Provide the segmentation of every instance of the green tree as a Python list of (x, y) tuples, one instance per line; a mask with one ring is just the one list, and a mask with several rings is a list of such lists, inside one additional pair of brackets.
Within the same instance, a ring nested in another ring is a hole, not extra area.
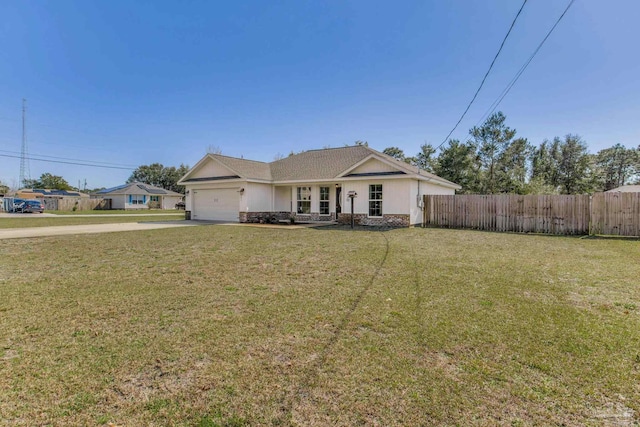
[(71, 190), (72, 188), (69, 184), (63, 177), (54, 175), (50, 173), (43, 173), (39, 179), (24, 179), (24, 188), (54, 189), (63, 190)]
[(520, 194), (524, 194), (527, 192), (528, 162), (532, 151), (532, 147), (529, 143), (526, 138), (517, 138), (507, 145), (500, 155), (496, 164), (496, 174), (498, 181), (500, 192)]
[(435, 148), (430, 144), (426, 143), (420, 146), (420, 151), (415, 157), (411, 158), (411, 164), (429, 172), (434, 172), (434, 167), (437, 160), (435, 156), (436, 152)]
[(594, 159), (589, 153), (585, 142), (577, 135), (568, 134), (560, 145), (560, 161), (558, 165), (558, 175), (561, 193), (566, 194), (584, 194), (594, 191), (596, 184), (594, 177), (595, 167)]
[(8, 193), (10, 191), (10, 187), (2, 182), (1, 180), (0, 182), (0, 195), (4, 195)]
[(158, 163), (154, 163), (149, 165), (142, 165), (137, 168), (134, 171), (127, 181), (127, 183), (138, 182), (144, 183), (158, 187), (162, 187), (163, 181), (163, 172), (165, 168), (162, 164)]
[(397, 147), (387, 147), (382, 151), (383, 153), (392, 157), (399, 160), (404, 161), (406, 157), (402, 149), (401, 149)]
[(597, 153), (595, 160), (598, 170), (604, 191), (612, 189), (623, 185), (632, 183), (640, 172), (639, 164), (640, 160), (640, 150), (632, 148), (628, 149), (621, 144), (617, 144), (612, 147), (601, 150)]
[(170, 167), (166, 167), (159, 163), (154, 163), (152, 164), (139, 166), (132, 174), (127, 181), (127, 183), (140, 182), (177, 192), (184, 193), (184, 187), (177, 185), (178, 180), (186, 174), (189, 169), (187, 165), (182, 164), (177, 168), (172, 166)]
[(468, 194), (477, 192), (479, 188), (480, 184), (478, 179), (479, 163), (476, 153), (476, 147), (472, 142), (462, 143), (458, 140), (454, 139), (449, 141), (447, 146), (442, 149), (434, 165), (434, 173), (439, 176), (462, 186), (460, 193)]
[(50, 174), (51, 173), (43, 173), (40, 178), (40, 182), (43, 188), (50, 189), (67, 190), (71, 190), (72, 188), (71, 186), (63, 177)]
[(531, 181), (538, 183), (535, 185), (541, 189), (545, 188), (547, 190), (551, 189), (551, 193), (557, 193), (560, 187), (559, 170), (559, 166), (561, 159), (561, 149), (560, 151), (561, 140), (557, 137), (551, 142), (544, 140), (539, 147), (533, 149), (531, 159), (532, 168)]
[(500, 185), (500, 180), (498, 162), (516, 134), (515, 130), (510, 128), (505, 125), (506, 116), (501, 112), (493, 113), (480, 127), (474, 127), (470, 130), (470, 134), (473, 138), (475, 144), (478, 148), (477, 154), (482, 166), (482, 172), (481, 179), (482, 183), (481, 192), (488, 194), (493, 194), (506, 191)]
[(22, 188), (32, 188), (30, 189), (37, 188), (42, 188), (42, 187), (39, 180), (37, 179), (24, 179), (23, 183), (22, 184)]

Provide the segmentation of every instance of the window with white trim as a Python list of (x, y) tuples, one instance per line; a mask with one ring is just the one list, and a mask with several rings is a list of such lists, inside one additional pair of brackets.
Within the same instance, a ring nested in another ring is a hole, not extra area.
[(382, 184), (373, 184), (369, 186), (369, 217), (382, 217)]
[(329, 215), (330, 211), (329, 201), (330, 199), (330, 187), (320, 187), (319, 210), (320, 215)]
[(129, 195), (129, 204), (145, 204), (146, 202), (146, 195)]
[(297, 187), (297, 214), (310, 214), (311, 208), (311, 187)]

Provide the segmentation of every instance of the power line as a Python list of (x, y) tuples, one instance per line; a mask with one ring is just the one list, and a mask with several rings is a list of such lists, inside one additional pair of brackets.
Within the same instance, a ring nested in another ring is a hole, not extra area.
[[(30, 153), (31, 156), (35, 156), (40, 157), (54, 159), (68, 160), (72, 161), (85, 162), (94, 164), (115, 165), (113, 166), (130, 167), (135, 168), (136, 166), (128, 164), (115, 163), (111, 162), (106, 162), (90, 160), (80, 159), (62, 157)], [(19, 152), (7, 150), (0, 150), (0, 153), (19, 154)]]
[(469, 103), (461, 116), (453, 128), (436, 149), (440, 148), (457, 128), (469, 110), (483, 86), (497, 59), (502, 50), (505, 43), (511, 32), (527, 1), (528, 0), (524, 0), (524, 1), (512, 22), (510, 27), (507, 33), (503, 39), (499, 49), (490, 65), (473, 97)]
[[(576, 0), (570, 0), (567, 6), (543, 39), (528, 59), (519, 70), (495, 101), (491, 104), (489, 108), (475, 125), (476, 127), (495, 111), (502, 101), (506, 96), (532, 61), (546, 41), (565, 15), (575, 1)], [(435, 150), (439, 149), (443, 144), (443, 141)], [(470, 137), (466, 142), (472, 141)]]
[(571, 0), (560, 16), (526, 62), (519, 70), (514, 77), (492, 104), (482, 117), (479, 122), (480, 123), (488, 116), (493, 113), (515, 84), (542, 47), (551, 34), (555, 29), (575, 1), (576, 0)]
[[(65, 164), (85, 166), (100, 168), (114, 169), (127, 170), (134, 170), (137, 168), (127, 167), (111, 166), (103, 165), (88, 163), (74, 162), (55, 160), (43, 159), (31, 157), (25, 157), (26, 159), (36, 161)], [(21, 156), (4, 154), (0, 154), (0, 157), (17, 158), (21, 158)]]

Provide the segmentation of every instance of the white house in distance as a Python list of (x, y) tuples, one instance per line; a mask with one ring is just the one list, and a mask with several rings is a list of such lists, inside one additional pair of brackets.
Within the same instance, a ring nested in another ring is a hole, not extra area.
[(213, 154), (207, 154), (177, 183), (186, 187), (186, 210), (191, 212), (191, 218), (197, 220), (216, 220), (240, 222), (253, 222), (257, 218), (269, 215), (285, 221), (295, 214), (296, 221), (336, 221), (346, 223), (351, 220), (348, 194), (354, 191), (354, 214), (356, 224), (407, 226), (418, 224), (422, 222), (422, 194), (453, 194), (461, 186), (365, 146), (351, 146), (307, 151), (268, 163)]
[(176, 204), (182, 200), (182, 194), (139, 182), (135, 182), (99, 191), (91, 196), (93, 198), (111, 199), (111, 209), (137, 210), (154, 208), (159, 209), (175, 209)]

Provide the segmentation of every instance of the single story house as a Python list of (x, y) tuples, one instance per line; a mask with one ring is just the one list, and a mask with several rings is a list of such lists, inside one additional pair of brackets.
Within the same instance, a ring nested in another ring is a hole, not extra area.
[(619, 187), (606, 191), (607, 193), (618, 192), (636, 192), (640, 193), (640, 185), (624, 185)]
[(46, 199), (44, 198), (60, 199), (73, 198), (71, 199), (85, 198), (89, 198), (88, 194), (77, 191), (69, 190), (47, 189), (21, 189), (16, 191), (13, 195), (13, 197), (24, 199)]
[(351, 208), (349, 195), (353, 195), (354, 222), (363, 225), (380, 225), (411, 226), (422, 222), (422, 196), (426, 194), (453, 194), (461, 186), (365, 146), (351, 146), (307, 151), (268, 163), (213, 154), (206, 155), (177, 183), (186, 187), (186, 209), (194, 220), (218, 220), (240, 222), (254, 222), (258, 217), (270, 216), (285, 221), (294, 216), (297, 221), (336, 221), (347, 224), (351, 219)]
[(177, 203), (182, 200), (183, 195), (179, 193), (139, 182), (135, 182), (99, 191), (91, 195), (92, 198), (111, 199), (111, 209), (123, 209), (127, 210), (144, 209), (175, 209)]

